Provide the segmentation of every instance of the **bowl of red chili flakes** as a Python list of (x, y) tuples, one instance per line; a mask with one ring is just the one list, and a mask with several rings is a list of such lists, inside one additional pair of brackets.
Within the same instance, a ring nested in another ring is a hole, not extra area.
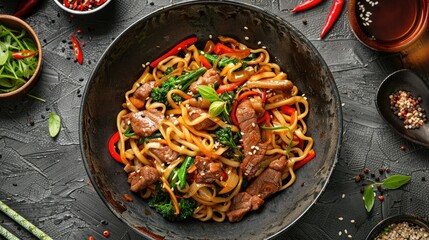
[(72, 14), (80, 15), (84, 15), (89, 14), (100, 11), (102, 9), (108, 5), (111, 1), (112, 0), (55, 0), (54, 2), (61, 8), (66, 11)]

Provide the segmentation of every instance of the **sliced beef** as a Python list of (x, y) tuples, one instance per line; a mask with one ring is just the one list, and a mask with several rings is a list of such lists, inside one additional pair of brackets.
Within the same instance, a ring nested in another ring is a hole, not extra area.
[(149, 97), (153, 88), (154, 88), (155, 82), (156, 81), (150, 81), (143, 84), (139, 87), (136, 90), (133, 94), (133, 96), (141, 100), (145, 101), (147, 97)]
[(130, 190), (136, 192), (140, 191), (144, 189), (150, 185), (155, 183), (159, 180), (160, 176), (157, 170), (153, 167), (147, 166), (145, 166), (140, 168), (136, 171), (131, 173), (128, 177), (128, 181), (131, 185)]
[(251, 104), (249, 100), (244, 100), (238, 105), (236, 115), (237, 119), (239, 123), (240, 130), (243, 134), (242, 136), (243, 144), (243, 148), (245, 157), (240, 167), (246, 176), (253, 177), (259, 168), (258, 164), (262, 161), (263, 158), (266, 151), (266, 145), (261, 142), (261, 133), (259, 127), (257, 123), (257, 118), (256, 113)]
[(221, 174), (222, 174), (221, 165), (220, 163), (215, 163), (211, 161), (209, 157), (196, 156), (195, 161), (194, 163), (198, 171), (196, 177), (196, 182), (199, 183), (211, 183), (220, 178)]
[(228, 220), (231, 222), (236, 222), (240, 221), (245, 214), (250, 211), (259, 209), (259, 208), (264, 202), (265, 201), (257, 196), (253, 196), (246, 192), (240, 192), (233, 198), (229, 211), (227, 212)]
[(170, 162), (177, 159), (179, 157), (179, 153), (170, 148), (168, 145), (166, 145), (159, 148), (150, 148), (149, 151), (156, 156), (163, 162)]
[(288, 162), (285, 156), (282, 156), (282, 157), (278, 159), (273, 161), (269, 164), (269, 168), (280, 172), (283, 173), (287, 170), (288, 164)]
[(194, 94), (198, 93), (197, 87), (201, 85), (208, 85), (216, 83), (220, 84), (221, 78), (217, 71), (213, 69), (209, 69), (203, 74), (205, 75), (200, 76), (198, 80), (192, 83), (189, 88)]
[(122, 125), (127, 125), (131, 124), (133, 130), (136, 134), (144, 137), (148, 137), (158, 130), (161, 123), (164, 118), (164, 114), (156, 109), (148, 109), (150, 110), (145, 110), (137, 112), (132, 112), (122, 117), (123, 121), (122, 120)]
[(282, 173), (273, 169), (269, 168), (267, 168), (258, 176), (254, 180), (251, 184), (247, 187), (246, 192), (253, 196), (257, 196), (263, 199), (267, 198), (267, 197), (276, 192), (280, 190), (281, 184), (281, 180)]
[[(208, 114), (208, 112), (207, 111), (200, 108), (190, 106), (188, 109), (188, 113), (190, 120), (193, 120), (199, 117), (203, 114)], [(212, 121), (209, 119), (205, 119), (205, 120), (193, 126), (196, 130), (204, 130), (208, 128), (213, 127), (216, 123)]]

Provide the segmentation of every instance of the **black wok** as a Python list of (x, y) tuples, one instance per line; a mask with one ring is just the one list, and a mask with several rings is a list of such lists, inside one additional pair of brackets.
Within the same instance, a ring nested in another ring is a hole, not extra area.
[[(342, 124), (341, 104), (334, 80), (327, 66), (317, 51), (306, 38), (287, 22), (257, 7), (228, 1), (195, 1), (179, 3), (155, 12), (141, 19), (124, 31), (110, 46), (99, 61), (87, 84), (80, 112), (80, 135), (81, 147), (87, 171), (96, 190), (115, 215), (144, 236), (152, 238), (232, 239), (268, 238), (276, 235), (285, 230), (300, 218), (315, 202), (326, 186), (337, 159), (341, 140)], [(165, 220), (151, 208), (137, 195), (130, 192), (127, 177), (121, 166), (110, 157), (107, 148), (107, 141), (116, 130), (116, 116), (124, 99), (124, 93), (140, 75), (143, 71), (142, 64), (152, 61), (180, 41), (194, 34), (201, 40), (197, 44), (201, 50), (210, 35), (214, 37), (220, 35), (231, 36), (253, 48), (257, 48), (260, 40), (262, 45), (266, 46), (273, 58), (305, 95), (308, 99), (310, 106), (310, 113), (307, 119), (309, 135), (315, 139), (316, 158), (297, 172), (297, 182), (290, 188), (269, 198), (260, 210), (247, 214), (240, 223), (232, 223), (200, 222), (193, 220), (172, 223)], [(128, 202), (123, 198), (124, 193), (133, 197), (134, 202)], [(305, 187), (300, 186), (305, 182)]]

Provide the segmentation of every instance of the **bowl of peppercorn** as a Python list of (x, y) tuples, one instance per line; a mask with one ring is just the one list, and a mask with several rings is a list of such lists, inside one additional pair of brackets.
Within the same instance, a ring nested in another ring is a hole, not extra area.
[(395, 72), (386, 77), (381, 84), (377, 92), (376, 102), (377, 110), (388, 125), (394, 129), (403, 137), (413, 142), (424, 146), (429, 147), (429, 127), (427, 123), (427, 111), (429, 108), (429, 86), (415, 73), (407, 69), (403, 69)]
[(112, 0), (55, 0), (54, 2), (61, 8), (65, 11), (71, 13), (69, 14), (84, 15), (94, 13), (99, 11), (107, 6), (111, 1)]
[(402, 239), (429, 239), (429, 226), (427, 221), (420, 217), (415, 215), (406, 214), (402, 214), (389, 217), (385, 219), (380, 222), (371, 230), (366, 239), (367, 240), (379, 240)]

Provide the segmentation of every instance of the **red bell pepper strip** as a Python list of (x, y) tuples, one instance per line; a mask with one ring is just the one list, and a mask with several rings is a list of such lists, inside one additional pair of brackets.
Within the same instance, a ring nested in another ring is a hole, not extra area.
[(244, 79), (238, 82), (231, 83), (229, 84), (222, 85), (215, 91), (219, 94), (221, 94), (225, 92), (230, 92), (234, 90), (240, 86), (245, 82), (248, 80), (246, 79)]
[(150, 66), (154, 68), (155, 67), (163, 60), (168, 57), (171, 56), (178, 54), (181, 50), (193, 44), (198, 40), (197, 37), (191, 37), (181, 42), (171, 49), (166, 53), (157, 59), (150, 63)]
[(264, 122), (265, 122), (265, 124), (267, 127), (270, 121), (270, 116), (268, 112), (269, 111), (265, 111), (264, 115), (260, 118), (257, 121), (258, 124), (260, 124)]
[(292, 8), (291, 12), (298, 12), (307, 10), (312, 8), (316, 6), (322, 2), (322, 0), (307, 0), (298, 5), (293, 9)]
[(240, 101), (246, 98), (247, 97), (255, 95), (259, 95), (259, 93), (255, 91), (248, 91), (244, 93), (239, 96), (238, 95), (237, 101)]
[(220, 55), (226, 53), (233, 53), (236, 51), (232, 49), (221, 43), (217, 43), (214, 47), (213, 51), (214, 51), (215, 54)]
[(199, 57), (200, 61), (205, 68), (210, 69), (211, 69), (211, 65), (209, 61), (203, 56), (205, 55), (200, 55)]
[(236, 116), (236, 112), (238, 104), (238, 101), (235, 101), (234, 100), (232, 109), (231, 114), (231, 119), (234, 125), (239, 126), (239, 124)]
[(266, 88), (265, 87), (262, 91), (262, 98), (261, 96), (262, 103), (265, 103), (267, 98)]
[(293, 136), (293, 141), (296, 141), (294, 142), (298, 141), (297, 147), (301, 149), (305, 148), (304, 147), (304, 143), (303, 139), (299, 138), (295, 133)]
[(109, 152), (113, 159), (122, 164), (123, 164), (122, 159), (121, 161), (121, 157), (117, 152), (115, 146), (115, 145), (119, 140), (120, 138), (119, 131), (112, 135), (108, 142), (108, 148)]
[(83, 53), (79, 43), (75, 36), (72, 33), (71, 35), (72, 45), (73, 47), (75, 56), (78, 63), (82, 65), (83, 63)]
[(335, 0), (333, 5), (325, 22), (320, 35), (320, 37), (322, 40), (335, 23), (337, 20), (342, 11), (342, 10), (345, 0)]
[(21, 51), (12, 53), (12, 57), (16, 59), (22, 59), (26, 58), (31, 57), (36, 54), (37, 54), (37, 51), (23, 50)]
[(307, 163), (311, 161), (316, 155), (316, 151), (315, 153), (314, 149), (311, 149), (306, 157), (300, 161), (295, 164), (293, 168), (294, 171), (300, 168), (306, 164)]
[(295, 108), (285, 105), (284, 105), (280, 107), (282, 113), (286, 114), (291, 116), (294, 115), (294, 114), (296, 110)]

